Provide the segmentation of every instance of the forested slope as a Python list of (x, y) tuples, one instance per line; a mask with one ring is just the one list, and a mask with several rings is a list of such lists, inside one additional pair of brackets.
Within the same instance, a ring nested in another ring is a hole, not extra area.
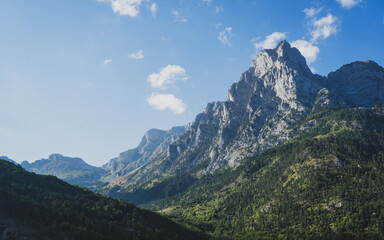
[[(312, 126), (280, 147), (273, 148), (246, 160), (246, 163), (235, 170), (227, 169), (213, 175), (209, 175), (198, 178), (195, 174), (191, 173), (195, 180), (191, 182), (189, 188), (172, 197), (150, 202), (144, 206), (154, 210), (163, 210), (171, 217), (193, 228), (198, 229), (220, 239), (335, 239), (384, 239), (384, 116), (379, 107), (371, 109), (347, 109), (318, 111), (299, 122), (294, 127)], [(175, 185), (175, 181), (167, 180)]]
[(108, 198), (92, 192), (84, 188), (80, 188), (66, 183), (52, 176), (43, 176), (27, 172), (22, 168), (4, 160), (0, 160), (0, 236), (4, 236), (8, 239), (86, 239), (94, 240), (99, 239), (200, 239), (202, 238), (171, 221), (147, 210), (140, 209), (129, 203)]

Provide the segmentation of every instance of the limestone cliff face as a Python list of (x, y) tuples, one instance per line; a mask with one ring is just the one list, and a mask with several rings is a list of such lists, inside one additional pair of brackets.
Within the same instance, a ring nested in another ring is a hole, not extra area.
[(284, 132), (291, 123), (304, 114), (308, 114), (312, 109), (312, 105), (319, 91), (325, 84), (325, 78), (312, 74), (306, 63), (304, 58), (296, 48), (291, 48), (288, 42), (283, 41), (273, 50), (263, 50), (255, 59), (248, 70), (240, 76), (240, 80), (232, 85), (229, 91), (227, 101), (208, 104), (203, 113), (199, 114), (189, 130), (173, 145), (178, 145), (181, 150), (179, 156), (172, 155), (172, 159), (178, 157), (185, 160), (195, 148), (205, 153), (189, 159), (187, 164), (194, 163), (209, 162), (208, 166), (204, 171), (211, 173), (226, 165), (233, 167), (238, 165), (241, 159), (250, 152), (259, 151), (277, 145), (288, 138)]
[(230, 87), (227, 101), (209, 103), (203, 112), (198, 115), (193, 123), (186, 128), (186, 132), (182, 134), (163, 151), (159, 151), (157, 155), (147, 161), (145, 165), (141, 164), (141, 168), (130, 168), (133, 172), (125, 176), (123, 181), (118, 181), (118, 185), (122, 187), (132, 186), (164, 176), (193, 169), (200, 169), (199, 174), (209, 174), (228, 166), (237, 167), (245, 157), (283, 143), (305, 127), (291, 127), (301, 118), (322, 107), (370, 107), (376, 104), (384, 104), (384, 69), (372, 61), (356, 62), (346, 65), (325, 77), (313, 74), (307, 65), (305, 59), (296, 48), (292, 48), (288, 42), (283, 41), (274, 49), (263, 50), (255, 59), (248, 70), (241, 74), (240, 79)]

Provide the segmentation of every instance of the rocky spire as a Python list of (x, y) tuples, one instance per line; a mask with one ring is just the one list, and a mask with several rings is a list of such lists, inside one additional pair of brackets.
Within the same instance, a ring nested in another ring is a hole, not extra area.
[(267, 72), (275, 65), (285, 65), (294, 70), (299, 74), (307, 77), (311, 77), (313, 75), (307, 64), (305, 59), (302, 55), (299, 50), (293, 47), (285, 40), (277, 45), (275, 49), (266, 49), (262, 50), (252, 63), (252, 65), (255, 69), (255, 74), (261, 76)]

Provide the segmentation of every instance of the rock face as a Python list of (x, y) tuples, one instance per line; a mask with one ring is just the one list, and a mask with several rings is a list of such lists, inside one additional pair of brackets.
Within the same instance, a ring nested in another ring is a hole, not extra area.
[(147, 159), (145, 165), (137, 161), (137, 163), (127, 160), (130, 164), (125, 173), (132, 171), (114, 184), (124, 188), (141, 184), (166, 175), (197, 169), (199, 174), (207, 174), (212, 173), (226, 166), (235, 167), (241, 164), (242, 159), (250, 154), (259, 152), (283, 143), (295, 134), (301, 128), (292, 128), (293, 124), (318, 108), (339, 106), (346, 107), (370, 107), (375, 104), (384, 104), (384, 69), (372, 61), (356, 62), (346, 65), (325, 77), (313, 74), (307, 65), (305, 59), (296, 48), (292, 48), (288, 42), (283, 41), (274, 49), (262, 50), (252, 63), (250, 68), (240, 76), (240, 80), (229, 88), (227, 101), (209, 103), (205, 109), (176, 141), (170, 143), (168, 148)]
[(100, 184), (99, 179), (107, 172), (100, 168), (92, 166), (86, 163), (80, 158), (76, 158), (66, 157), (60, 154), (51, 154), (48, 159), (44, 159), (38, 160), (32, 163), (25, 161), (21, 163), (21, 166), (28, 171), (34, 172), (38, 174), (49, 175), (53, 175), (57, 177), (70, 183), (92, 188), (94, 186)]
[(262, 51), (255, 59), (248, 70), (242, 74), (239, 81), (230, 87), (227, 101), (208, 104), (204, 112), (198, 116), (188, 132), (176, 142), (183, 151), (176, 157), (184, 158), (197, 148), (201, 150), (205, 148), (200, 156), (188, 159), (188, 163), (198, 164), (204, 161), (210, 162), (204, 172), (211, 173), (227, 165), (233, 167), (238, 165), (240, 160), (247, 154), (244, 149), (260, 152), (264, 149), (274, 146), (286, 140), (288, 137), (285, 131), (292, 123), (304, 114), (308, 114), (312, 109), (312, 105), (319, 91), (325, 84), (325, 78), (312, 74), (306, 63), (305, 59), (296, 48), (291, 48), (288, 42), (283, 41), (276, 48)]
[(112, 181), (127, 174), (136, 169), (144, 165), (149, 161), (150, 161), (159, 153), (167, 149), (169, 145), (185, 132), (185, 127), (175, 127), (170, 130), (166, 131), (156, 129), (152, 129), (145, 133), (140, 143), (136, 148), (120, 153), (118, 157), (112, 159), (106, 164), (101, 167), (108, 172), (104, 177), (103, 175), (103, 181)]
[(376, 63), (372, 61), (367, 61), (363, 62), (358, 61), (345, 65), (338, 70), (329, 74), (327, 80), (327, 85), (330, 90), (342, 98), (350, 107), (369, 107), (378, 104), (382, 104), (384, 101), (384, 69)]

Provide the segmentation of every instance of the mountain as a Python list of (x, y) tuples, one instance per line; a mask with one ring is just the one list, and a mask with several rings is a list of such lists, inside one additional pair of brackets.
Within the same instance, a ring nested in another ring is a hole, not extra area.
[(97, 187), (97, 191), (114, 198), (127, 200), (151, 210), (161, 212), (174, 221), (216, 239), (384, 239), (384, 68), (372, 61), (357, 61), (346, 65), (324, 77), (311, 73), (302, 54), (283, 40), (276, 48), (263, 50), (252, 62), (250, 68), (241, 75), (239, 80), (229, 88), (227, 101), (209, 103), (189, 126), (164, 131), (158, 130), (149, 130), (137, 148), (126, 151), (102, 167), (104, 173), (98, 179), (106, 183)]
[(67, 182), (86, 187), (94, 190), (98, 185), (113, 182), (121, 177), (125, 176), (136, 169), (138, 169), (150, 161), (160, 153), (168, 148), (170, 144), (176, 140), (181, 135), (185, 132), (186, 127), (182, 126), (180, 127), (173, 127), (172, 129), (165, 131), (164, 130), (152, 129), (145, 133), (140, 143), (136, 148), (120, 153), (118, 157), (112, 159), (107, 163), (100, 167), (95, 167), (88, 164), (80, 158), (73, 158), (64, 156), (60, 154), (51, 154), (48, 159), (43, 159), (35, 161), (31, 163), (25, 161), (21, 163), (21, 166), (27, 170), (38, 174), (51, 175), (55, 176)]
[(124, 201), (120, 201), (105, 197), (85, 189), (68, 184), (52, 176), (43, 176), (28, 172), (21, 167), (0, 159), (0, 233), (1, 239), (53, 239), (57, 240), (62, 239), (115, 239), (202, 239), (202, 237), (159, 215), (136, 207)]
[(185, 127), (174, 127), (167, 131), (155, 129), (152, 129), (145, 133), (140, 143), (136, 148), (120, 153), (118, 157), (112, 159), (106, 164), (101, 167), (108, 172), (104, 177), (103, 175), (103, 181), (112, 181), (129, 173), (134, 170), (139, 168), (144, 165), (148, 162), (152, 160), (157, 154), (167, 149), (169, 145), (173, 142), (181, 135), (185, 132)]
[(39, 174), (48, 175), (52, 175), (57, 177), (70, 183), (79, 185), (91, 188), (99, 184), (101, 184), (100, 180), (102, 176), (107, 172), (100, 168), (89, 165), (80, 158), (76, 158), (66, 157), (60, 154), (51, 154), (48, 159), (44, 159), (38, 160), (32, 163), (25, 161), (21, 163), (21, 166), (27, 170)]
[[(148, 193), (155, 185), (159, 184), (174, 176), (180, 176), (184, 173), (192, 172), (198, 177), (217, 172), (228, 167), (234, 169), (243, 164), (245, 158), (282, 144), (286, 142), (312, 126), (314, 122), (295, 127), (303, 119), (311, 114), (326, 108), (345, 108), (368, 107), (384, 103), (384, 69), (372, 61), (356, 62), (346, 65), (324, 77), (312, 73), (306, 63), (305, 59), (296, 48), (292, 48), (288, 42), (283, 41), (274, 49), (262, 50), (252, 63), (250, 68), (240, 76), (240, 80), (230, 87), (227, 101), (209, 103), (205, 109), (176, 141), (172, 142), (166, 150), (160, 152), (145, 164), (103, 187), (100, 191), (111, 196), (137, 201), (142, 196), (148, 201)], [(153, 200), (163, 197), (163, 195), (154, 194)], [(182, 181), (190, 182), (188, 177)], [(179, 192), (174, 190), (171, 195)]]
[[(291, 128), (307, 126), (305, 130), (285, 143), (244, 159), (243, 164), (235, 169), (223, 169), (214, 173), (198, 177), (191, 172), (189, 186), (174, 196), (160, 199), (147, 203), (144, 207), (166, 213), (170, 217), (212, 236), (215, 239), (374, 239), (384, 239), (384, 106), (377, 106), (373, 108), (350, 108), (326, 109), (310, 114)], [(181, 178), (174, 177), (166, 182), (171, 186), (176, 186)], [(167, 190), (166, 186), (152, 188), (158, 194)]]
[(0, 156), (0, 159), (5, 160), (7, 161), (15, 164), (18, 165), (18, 163), (17, 163), (13, 160), (9, 158), (6, 156)]

